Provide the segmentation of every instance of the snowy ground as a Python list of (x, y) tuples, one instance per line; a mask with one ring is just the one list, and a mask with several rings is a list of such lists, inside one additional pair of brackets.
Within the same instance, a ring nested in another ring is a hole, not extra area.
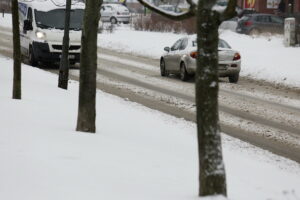
[[(57, 88), (57, 76), (30, 66), (23, 65), (22, 72), (23, 96), (22, 100), (11, 100), (12, 82), (12, 60), (1, 57), (0, 62), (1, 69), (0, 78), (0, 117), (1, 121), (0, 132), (0, 199), (11, 200), (70, 199), (97, 199), (116, 200), (123, 199), (134, 200), (147, 199), (152, 200), (197, 199), (197, 162), (196, 129), (195, 124), (146, 108), (142, 106), (99, 91), (97, 93), (97, 134), (79, 133), (75, 131), (78, 99), (78, 82), (70, 81), (68, 92)], [(272, 154), (228, 136), (224, 135), (222, 139), (225, 164), (227, 173), (228, 195), (230, 200), (268, 200), (300, 200), (300, 165), (294, 162)]]

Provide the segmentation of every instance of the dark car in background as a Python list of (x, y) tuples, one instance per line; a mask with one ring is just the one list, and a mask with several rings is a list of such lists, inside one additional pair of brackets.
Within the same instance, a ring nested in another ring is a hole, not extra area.
[(256, 13), (254, 14), (244, 15), (238, 22), (236, 30), (236, 32), (244, 34), (255, 35), (257, 35), (261, 33), (275, 33), (282, 34), (284, 30), (284, 18), (276, 15), (268, 14)]

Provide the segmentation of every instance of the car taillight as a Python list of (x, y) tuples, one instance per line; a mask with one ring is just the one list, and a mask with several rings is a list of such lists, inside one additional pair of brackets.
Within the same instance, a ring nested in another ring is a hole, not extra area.
[(244, 21), (244, 26), (250, 26), (254, 23), (251, 21), (246, 21), (245, 23)]
[(117, 15), (120, 15), (120, 12), (117, 12)]
[(190, 55), (192, 58), (196, 59), (198, 54), (197, 51), (193, 51), (195, 52), (191, 52)]
[(234, 61), (237, 60), (241, 59), (241, 57), (239, 53), (235, 53), (235, 54), (233, 58)]

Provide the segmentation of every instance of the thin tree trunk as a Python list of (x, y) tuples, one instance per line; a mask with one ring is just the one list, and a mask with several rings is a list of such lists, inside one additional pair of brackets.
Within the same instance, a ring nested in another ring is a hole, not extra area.
[(69, 58), (68, 60), (69, 54), (69, 36), (70, 18), (71, 0), (67, 0), (66, 2), (65, 21), (64, 33), (63, 42), (62, 56), (60, 62), (59, 78), (58, 87), (63, 88), (61, 89), (66, 89), (68, 88), (69, 70)]
[(196, 94), (197, 116), (198, 142), (199, 164), (200, 169), (199, 178), (199, 196), (204, 196), (220, 194), (226, 196), (226, 181), (225, 170), (223, 162), (218, 111), (218, 35), (219, 17), (218, 13), (209, 9), (205, 9), (203, 5), (203, 1), (199, 1), (197, 19), (197, 38), (198, 52), (196, 76)]
[(13, 86), (13, 99), (21, 99), (21, 61), (20, 42), (19, 23), (18, 3), (18, 1), (16, 0), (12, 0), (12, 13), (13, 33), (13, 51), (14, 67)]
[(102, 0), (86, 0), (86, 5), (84, 17), (84, 25), (82, 33), (81, 46), (81, 53), (80, 74), (79, 97), (78, 115), (77, 122), (77, 126), (76, 130), (79, 131), (95, 133), (96, 129), (95, 123), (96, 115), (96, 81), (97, 59), (97, 35), (98, 25), (100, 17), (100, 7), (102, 3)]

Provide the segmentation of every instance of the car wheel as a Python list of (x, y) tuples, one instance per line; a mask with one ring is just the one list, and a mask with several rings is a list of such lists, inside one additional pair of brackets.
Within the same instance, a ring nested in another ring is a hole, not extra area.
[(230, 75), (228, 78), (230, 83), (237, 83), (239, 79), (239, 74), (232, 74), (234, 75)]
[(186, 72), (186, 67), (184, 63), (182, 62), (180, 66), (180, 79), (183, 81), (187, 81), (189, 77), (187, 71)]
[(117, 24), (117, 19), (114, 17), (113, 16), (110, 20), (111, 24)]
[(30, 65), (35, 67), (36, 65), (37, 67), (38, 63), (34, 55), (33, 49), (31, 45), (29, 48), (29, 54), (28, 58), (29, 62)]
[(260, 32), (257, 28), (253, 28), (249, 33), (249, 35), (254, 36), (255, 36), (260, 34)]
[(168, 76), (168, 74), (166, 70), (165, 63), (164, 59), (161, 59), (160, 64), (160, 70), (161, 76)]

